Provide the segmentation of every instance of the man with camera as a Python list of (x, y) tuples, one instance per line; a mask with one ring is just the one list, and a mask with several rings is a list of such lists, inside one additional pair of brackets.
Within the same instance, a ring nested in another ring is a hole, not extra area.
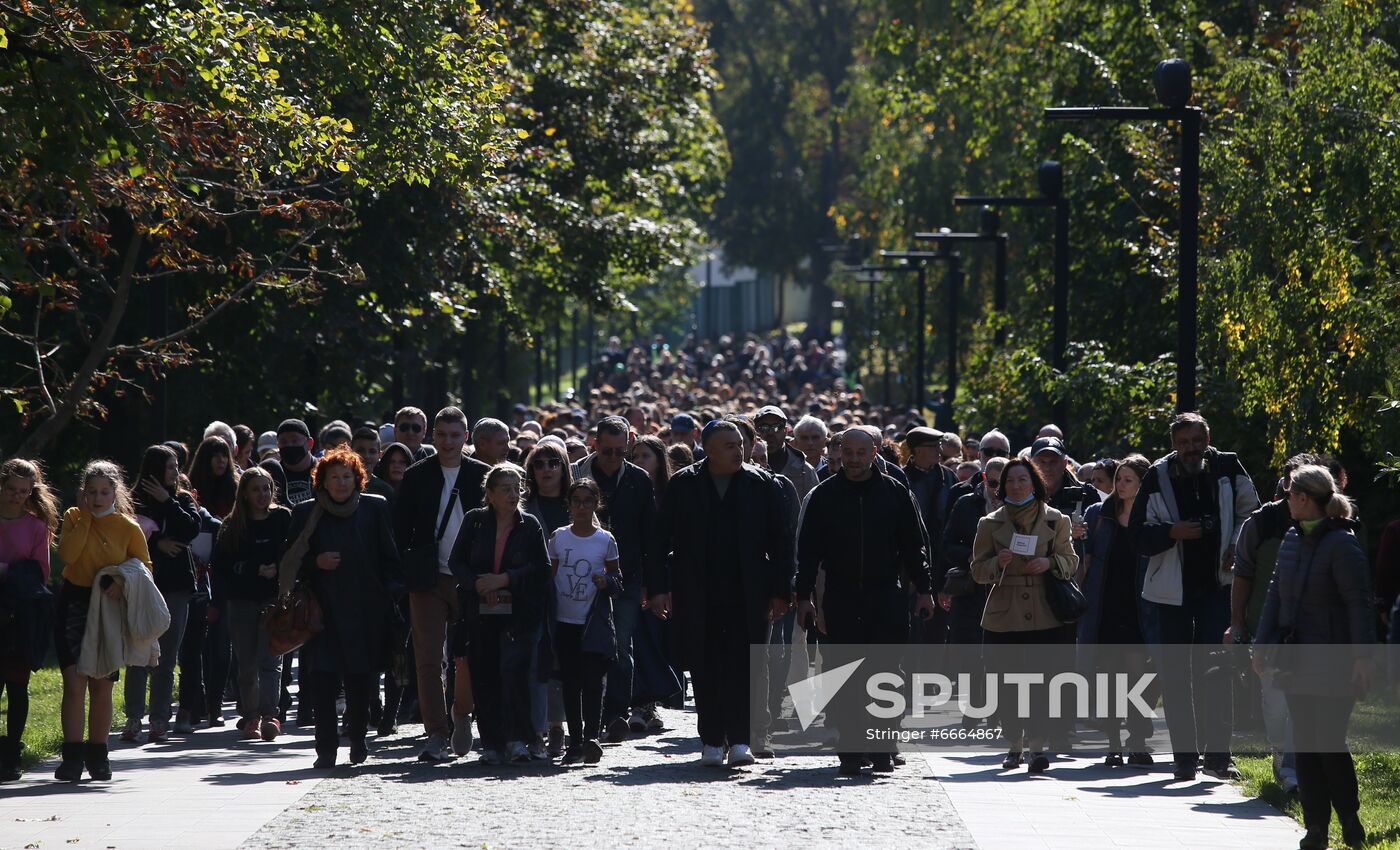
[(1239, 778), (1229, 750), (1233, 717), (1229, 665), (1220, 638), (1230, 621), (1230, 588), (1236, 540), (1241, 526), (1259, 504), (1258, 494), (1236, 455), (1211, 448), (1209, 426), (1198, 413), (1181, 413), (1169, 423), (1173, 452), (1155, 463), (1144, 480), (1129, 521), (1138, 553), (1149, 558), (1141, 597), (1155, 606), (1155, 633), (1147, 636), (1157, 647), (1154, 652), (1162, 680), (1164, 706), (1176, 764), (1175, 777), (1183, 781), (1195, 780), (1198, 755), (1203, 754), (1206, 774), (1221, 779)]

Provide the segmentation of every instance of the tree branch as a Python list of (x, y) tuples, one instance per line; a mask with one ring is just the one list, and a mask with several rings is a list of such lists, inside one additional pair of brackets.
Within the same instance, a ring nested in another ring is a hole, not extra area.
[(314, 236), (320, 232), (320, 228), (313, 228), (298, 239), (296, 243), (289, 247), (266, 269), (229, 294), (220, 302), (197, 319), (183, 328), (159, 338), (146, 340), (138, 344), (119, 345), (112, 348), (111, 353), (115, 355), (124, 355), (136, 353), (150, 354), (162, 347), (177, 341), (201, 328), (231, 305), (240, 301), (250, 292), (268, 278), (283, 270), (285, 264), (295, 252)]
[(51, 415), (25, 437), (15, 451), (16, 456), (35, 456), (69, 423), (80, 405), (90, 392), (92, 380), (98, 369), (110, 356), (112, 343), (128, 305), (133, 277), (143, 240), (141, 232), (132, 221), (132, 232), (123, 261), (114, 295), (106, 318), (79, 369), (68, 383), (68, 392), (52, 411)]

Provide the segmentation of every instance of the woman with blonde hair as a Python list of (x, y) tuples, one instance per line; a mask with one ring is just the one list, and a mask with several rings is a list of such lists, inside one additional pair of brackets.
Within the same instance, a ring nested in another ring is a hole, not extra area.
[[(55, 648), (63, 678), (61, 721), (63, 734), (62, 759), (54, 778), (72, 783), (80, 780), (85, 766), (93, 779), (111, 779), (107, 742), (112, 716), (112, 690), (118, 674), (94, 679), (77, 672), (94, 584), (101, 570), (136, 558), (151, 571), (151, 558), (143, 530), (138, 523), (121, 468), (110, 461), (91, 461), (83, 470), (76, 505), (64, 514), (57, 552), (64, 565), (56, 613)], [(100, 580), (101, 591), (115, 601), (123, 598), (122, 586), (108, 576)], [(89, 703), (86, 746), (83, 742), (85, 696)]]
[[(58, 501), (46, 483), (38, 462), (15, 458), (0, 464), (0, 595), (7, 598), (17, 612), (27, 604), (21, 593), (25, 587), (45, 594), (50, 574), (49, 552), (53, 533), (58, 524)], [(21, 778), (20, 758), (29, 705), (29, 680), (34, 661), (7, 647), (0, 647), (0, 690), (7, 694), (6, 736), (0, 738), (0, 783)]]
[[(1369, 645), (1375, 641), (1372, 583), (1366, 559), (1356, 536), (1352, 505), (1325, 466), (1305, 465), (1292, 472), (1286, 504), (1294, 522), (1281, 543), (1256, 635), (1255, 672), (1274, 671), (1274, 680), (1285, 694), (1293, 729), (1298, 790), (1306, 831), (1299, 848), (1327, 848), (1332, 809), (1336, 811), (1347, 847), (1361, 847), (1367, 837), (1359, 816), (1359, 799), (1355, 765), (1347, 744), (1347, 730), (1354, 703), (1368, 691), (1375, 670)], [(1352, 645), (1348, 666), (1336, 654), (1345, 645)]]

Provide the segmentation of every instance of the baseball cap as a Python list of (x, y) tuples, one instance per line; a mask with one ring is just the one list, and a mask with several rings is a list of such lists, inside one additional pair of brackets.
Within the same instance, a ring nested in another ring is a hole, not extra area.
[(1051, 451), (1062, 457), (1066, 454), (1063, 444), (1063, 441), (1056, 437), (1042, 437), (1033, 442), (1030, 453), (1032, 457), (1046, 451)]
[(674, 416), (671, 421), (671, 431), (684, 432), (694, 431), (697, 426), (693, 417), (686, 413), (679, 413)]
[(277, 433), (272, 431), (268, 431), (260, 434), (257, 440), (256, 447), (256, 451), (260, 454), (265, 451), (277, 449)]
[(775, 405), (768, 405), (759, 409), (754, 417), (754, 421), (756, 422), (770, 416), (778, 418), (787, 423), (788, 418), (781, 408)]

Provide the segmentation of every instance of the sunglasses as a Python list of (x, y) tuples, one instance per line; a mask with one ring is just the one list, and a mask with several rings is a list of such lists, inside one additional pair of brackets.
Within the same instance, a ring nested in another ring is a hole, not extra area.
[(765, 424), (761, 424), (754, 426), (757, 433), (774, 433), (783, 430), (784, 426), (782, 424), (772, 423)]
[(396, 429), (400, 431), (404, 431), (416, 433), (423, 431), (424, 427), (420, 422), (403, 422), (396, 425)]
[(1009, 457), (1009, 452), (998, 448), (981, 448), (980, 451), (989, 458), (1005, 457)]
[(535, 461), (531, 466), (536, 469), (551, 468), (560, 468), (563, 464), (556, 458), (542, 458)]

